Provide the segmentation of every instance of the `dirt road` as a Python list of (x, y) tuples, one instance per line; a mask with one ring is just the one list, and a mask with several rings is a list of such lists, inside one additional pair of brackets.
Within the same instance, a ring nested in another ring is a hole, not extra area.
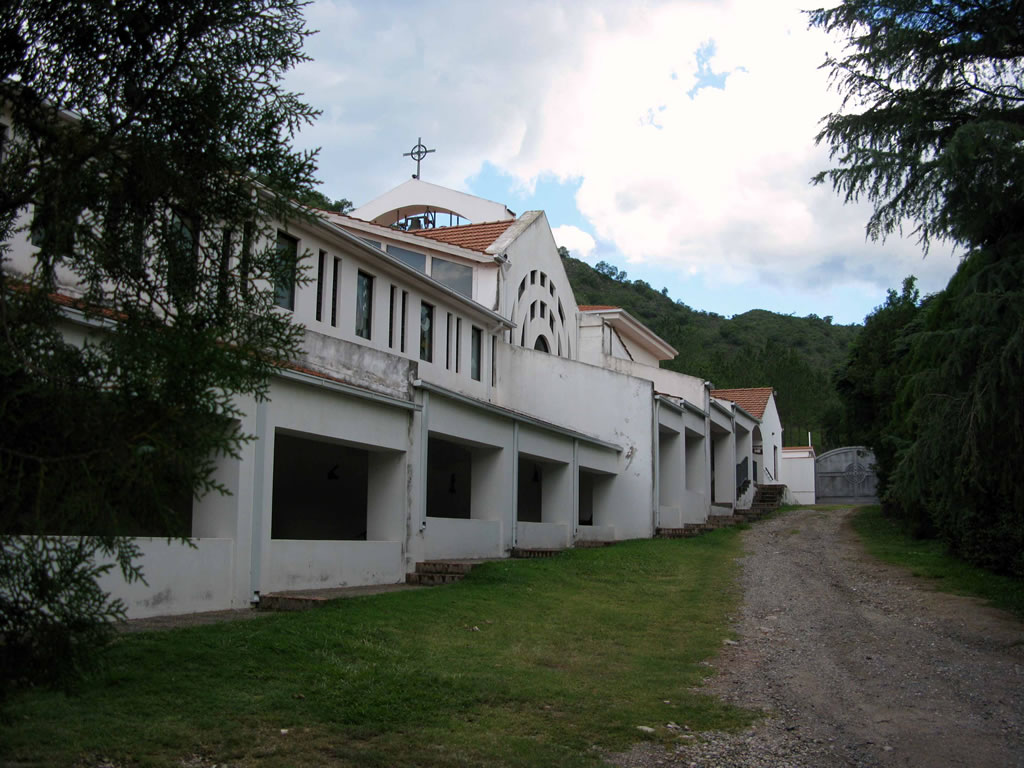
[(736, 623), (737, 645), (729, 644), (716, 663), (720, 673), (710, 678), (705, 688), (732, 703), (767, 710), (771, 715), (743, 734), (710, 734), (705, 743), (667, 753), (641, 746), (616, 763), (625, 766), (852, 766), (1024, 768), (1024, 624), (970, 599), (936, 592), (905, 571), (879, 563), (864, 553), (848, 521), (852, 510), (827, 511), (800, 510), (757, 524), (744, 534), (747, 556), (742, 560), (744, 604)]

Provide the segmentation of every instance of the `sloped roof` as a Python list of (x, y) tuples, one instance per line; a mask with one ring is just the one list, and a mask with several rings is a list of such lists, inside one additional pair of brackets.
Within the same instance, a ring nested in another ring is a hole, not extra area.
[(421, 230), (413, 230), (408, 233), (421, 237), (480, 252), (484, 252), (492, 244), (513, 224), (514, 220), (485, 222), (459, 226), (443, 227)]
[(775, 391), (772, 387), (761, 387), (757, 388), (740, 388), (711, 390), (711, 397), (732, 401), (756, 418), (762, 418), (769, 399)]
[(614, 310), (620, 309), (620, 307), (608, 305), (578, 305), (578, 310), (583, 312), (587, 311), (591, 311)]

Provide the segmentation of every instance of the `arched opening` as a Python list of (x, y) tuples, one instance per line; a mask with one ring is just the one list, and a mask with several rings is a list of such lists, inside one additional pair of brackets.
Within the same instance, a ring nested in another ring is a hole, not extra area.
[(534, 349), (537, 350), (542, 351), (546, 353), (550, 353), (550, 349), (547, 340), (542, 336), (538, 336), (535, 342)]

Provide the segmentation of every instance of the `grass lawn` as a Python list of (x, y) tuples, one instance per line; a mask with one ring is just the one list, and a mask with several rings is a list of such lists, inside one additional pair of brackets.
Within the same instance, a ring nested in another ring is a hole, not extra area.
[[(711, 670), (698, 662), (715, 657), (728, 633), (728, 617), (738, 602), (736, 557), (742, 554), (736, 530), (721, 530), (695, 539), (633, 541), (602, 549), (572, 550), (550, 560), (492, 562), (476, 568), (466, 581), (445, 587), (340, 600), (309, 612), (178, 630), (122, 635), (107, 654), (106, 670), (86, 682), (75, 696), (39, 691), (15, 697), (0, 728), (0, 762), (20, 765), (129, 766), (599, 766), (601, 750), (618, 750), (646, 737), (672, 742), (671, 722), (697, 729), (741, 727), (754, 716), (691, 690)], [(657, 729), (651, 737), (636, 730), (639, 724)]]
[(1024, 619), (1024, 580), (998, 575), (971, 565), (949, 554), (941, 541), (917, 539), (905, 533), (899, 522), (883, 516), (879, 505), (862, 508), (853, 520), (853, 526), (871, 554), (887, 562), (909, 568), (914, 575), (932, 580), (939, 590), (984, 598), (996, 606), (1015, 613)]

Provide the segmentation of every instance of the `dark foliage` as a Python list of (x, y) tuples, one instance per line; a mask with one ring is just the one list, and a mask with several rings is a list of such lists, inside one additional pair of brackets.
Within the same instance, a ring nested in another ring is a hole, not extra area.
[[(816, 181), (828, 181), (849, 200), (865, 197), (875, 205), (867, 232), (878, 238), (911, 224), (925, 245), (941, 237), (963, 248), (963, 261), (947, 288), (915, 310), (886, 305), (876, 315), (890, 346), (852, 361), (847, 370), (863, 378), (877, 364), (875, 375), (896, 393), (890, 410), (860, 425), (883, 450), (879, 458), (886, 481), (886, 511), (910, 521), (918, 531), (933, 530), (967, 559), (999, 571), (1024, 575), (1024, 493), (1018, 466), (1024, 451), (1024, 170), (1024, 12), (1019, 1), (847, 0), (836, 8), (811, 12), (811, 23), (846, 37), (845, 54), (825, 61), (845, 100), (843, 112), (827, 116), (819, 140), (829, 143), (838, 166), (820, 174)], [(882, 387), (851, 377), (847, 412), (867, 420), (861, 395), (876, 396)]]
[[(274, 310), (273, 284), (302, 279), (301, 266), (278, 257), (272, 223), (308, 215), (289, 201), (311, 193), (314, 155), (291, 150), (291, 136), (316, 113), (280, 85), (282, 73), (304, 59), (302, 3), (291, 0), (83, 3), (15, 0), (0, 7), (0, 100), (10, 118), (0, 168), (0, 656), (4, 659), (0, 689), (27, 682), (69, 683), (124, 607), (109, 601), (95, 578), (114, 565), (130, 580), (142, 577), (131, 535), (184, 536), (191, 534), (190, 499), (221, 488), (214, 474), (215, 462), (249, 439), (239, 427), (241, 397), (263, 398), (272, 370), (295, 356), (302, 333), (288, 315)], [(15, 271), (10, 250), (29, 236), (37, 250), (32, 271)]]

